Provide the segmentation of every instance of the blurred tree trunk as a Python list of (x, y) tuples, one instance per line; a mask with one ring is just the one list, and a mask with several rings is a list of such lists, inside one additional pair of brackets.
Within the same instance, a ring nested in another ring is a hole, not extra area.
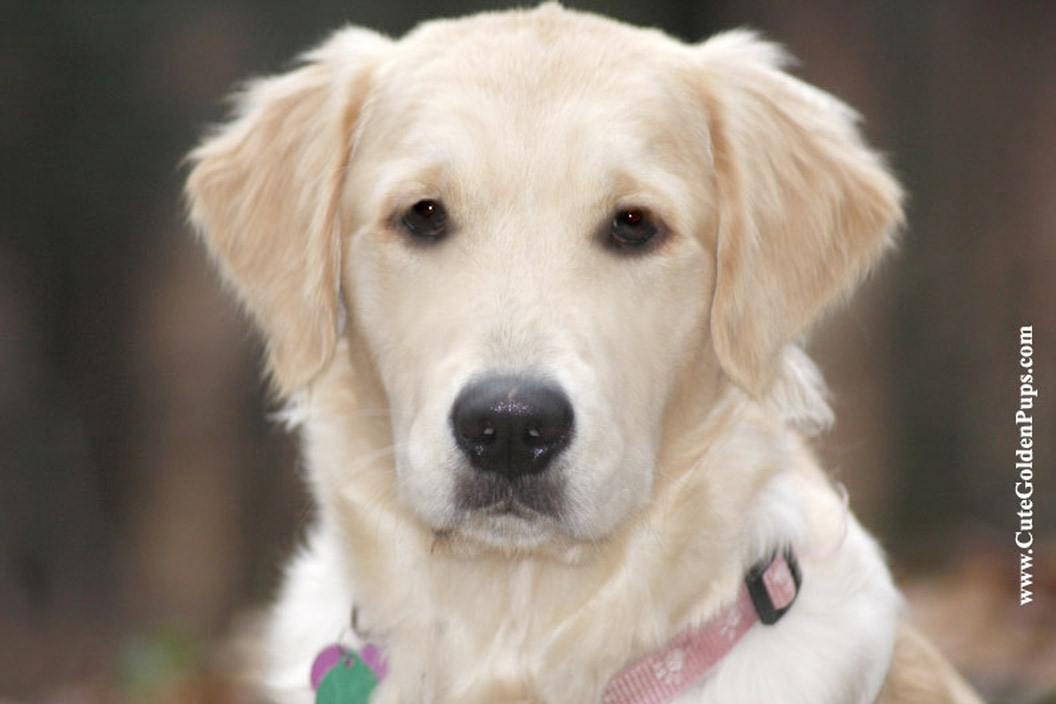
[(920, 111), (903, 110), (905, 139), (916, 177), (912, 230), (899, 264), (891, 362), (901, 382), (895, 389), (899, 432), (895, 449), (901, 470), (897, 527), (900, 537), (912, 545), (920, 535), (954, 536), (967, 524), (975, 523), (1011, 549), (1016, 520), (1014, 452), (1019, 443), (1013, 415), (1018, 407), (1019, 327), (1033, 324), (1042, 399), (1033, 430), (1038, 441), (1038, 534), (1052, 534), (1056, 517), (1049, 509), (1056, 498), (1056, 476), (1052, 475), (1056, 429), (1056, 213), (1056, 5), (1045, 3), (1004, 4), (977, 2), (939, 2), (917, 19), (926, 26), (926, 72), (912, 65), (902, 66), (903, 101)]

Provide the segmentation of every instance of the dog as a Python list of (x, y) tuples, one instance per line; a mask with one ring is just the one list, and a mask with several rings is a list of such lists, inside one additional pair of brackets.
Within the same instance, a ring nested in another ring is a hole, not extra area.
[(190, 216), (223, 276), (263, 333), (270, 379), (303, 443), (307, 480), (317, 508), (304, 548), (292, 559), (260, 645), (260, 681), (270, 700), (286, 704), (320, 701), (411, 703), (855, 703), (978, 702), (971, 690), (931, 646), (901, 621), (901, 600), (880, 552), (811, 453), (809, 438), (832, 421), (821, 376), (801, 347), (811, 325), (848, 295), (893, 245), (903, 220), (901, 187), (856, 131), (857, 115), (837, 99), (787, 74), (782, 49), (745, 30), (730, 31), (696, 45), (550, 3), (534, 8), (428, 22), (397, 41), (359, 27), (340, 30), (286, 74), (251, 83), (239, 98), (237, 114), (192, 152), (187, 190)]

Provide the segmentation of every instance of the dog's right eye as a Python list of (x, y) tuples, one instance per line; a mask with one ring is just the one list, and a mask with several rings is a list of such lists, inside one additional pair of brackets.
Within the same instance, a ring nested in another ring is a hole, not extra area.
[(412, 236), (425, 240), (437, 240), (447, 233), (447, 212), (439, 201), (424, 199), (417, 202), (403, 213), (400, 220), (403, 226)]
[(629, 249), (640, 248), (650, 242), (659, 231), (658, 225), (648, 211), (638, 208), (631, 208), (618, 211), (612, 221), (609, 236), (609, 243), (619, 249)]

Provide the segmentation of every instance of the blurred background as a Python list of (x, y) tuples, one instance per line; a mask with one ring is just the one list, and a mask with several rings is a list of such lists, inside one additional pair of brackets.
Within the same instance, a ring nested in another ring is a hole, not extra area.
[[(230, 685), (229, 638), (269, 595), (311, 509), (300, 483), (294, 442), (266, 419), (271, 409), (259, 379), (260, 343), (218, 285), (182, 217), (180, 158), (226, 111), (225, 95), (244, 78), (288, 69), (291, 58), (343, 23), (365, 24), (398, 36), (423, 18), (500, 7), (500, 3), (447, 0), (205, 2), (201, 0), (0, 0), (0, 447), (0, 702), (246, 702)], [(820, 328), (812, 347), (834, 389), (838, 423), (821, 450), (864, 523), (877, 532), (906, 586), (912, 615), (993, 702), (1056, 702), (1056, 374), (1056, 2), (893, 1), (882, 3), (680, 0), (587, 0), (568, 2), (695, 41), (723, 28), (751, 25), (784, 44), (800, 59), (796, 73), (861, 110), (868, 139), (884, 151), (911, 194), (905, 243), (844, 314)], [(1033, 325), (1040, 400), (1035, 410), (1035, 602), (1020, 608), (1014, 461), (1020, 325)]]

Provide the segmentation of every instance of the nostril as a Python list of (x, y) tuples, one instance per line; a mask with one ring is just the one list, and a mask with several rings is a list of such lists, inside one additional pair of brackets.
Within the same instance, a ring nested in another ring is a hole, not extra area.
[(481, 414), (474, 413), (471, 408), (469, 414), (463, 414), (460, 421), (457, 425), (460, 436), (468, 440), (475, 441), (483, 440), (495, 436), (495, 429), (489, 420)]
[(469, 412), (453, 419), (459, 446), (465, 451), (469, 451), (474, 455), (482, 455), (488, 451), (488, 447), (496, 442), (496, 430), (493, 424), (486, 419), (482, 419), (479, 415)]
[(536, 446), (547, 446), (556, 442), (560, 442), (563, 435), (567, 432), (569, 428), (564, 422), (564, 418), (557, 418), (557, 419), (545, 425), (529, 425), (525, 431), (523, 439), (525, 443)]
[(510, 478), (544, 471), (552, 459), (566, 447), (570, 439), (573, 425), (573, 411), (567, 397), (560, 388), (549, 382), (511, 377), (494, 377), (475, 382), (463, 389), (452, 408), (451, 423), (457, 444), (475, 468), (481, 471), (497, 472)]

